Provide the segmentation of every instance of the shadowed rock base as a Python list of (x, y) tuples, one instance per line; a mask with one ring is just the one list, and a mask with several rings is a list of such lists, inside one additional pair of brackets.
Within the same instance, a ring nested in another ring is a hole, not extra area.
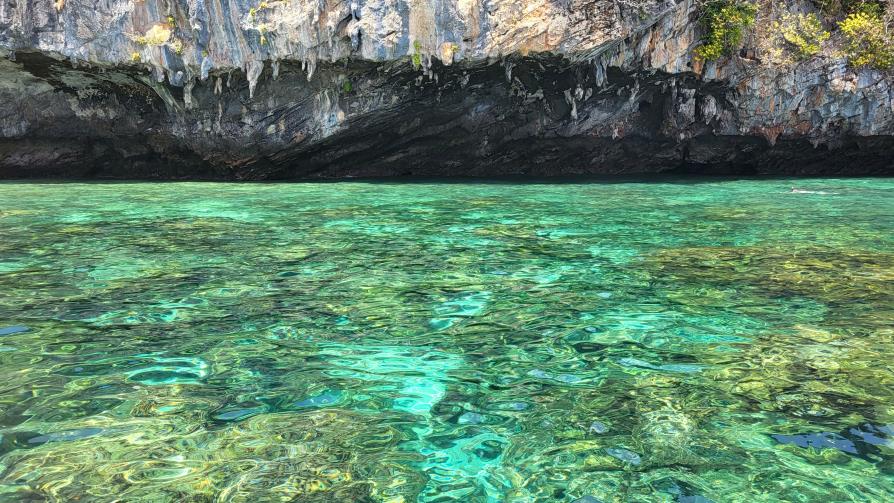
[(241, 71), (213, 75), (189, 89), (158, 82), (138, 67), (77, 67), (39, 53), (23, 53), (0, 63), (0, 97), (7, 105), (0, 119), (0, 177), (195, 179), (251, 180), (415, 175), (430, 176), (464, 176), (677, 173), (721, 174), (860, 175), (892, 174), (894, 136), (868, 136), (833, 112), (815, 114), (808, 122), (783, 108), (760, 115), (751, 108), (750, 97), (729, 86), (702, 81), (693, 74), (671, 75), (658, 72), (628, 73), (610, 67), (604, 76), (590, 65), (551, 56), (519, 57), (497, 62), (443, 66), (435, 63), (426, 73), (405, 61), (385, 63), (350, 61), (321, 65), (311, 77), (297, 65), (282, 61), (275, 79), (271, 68), (265, 68), (250, 98), (249, 82)]

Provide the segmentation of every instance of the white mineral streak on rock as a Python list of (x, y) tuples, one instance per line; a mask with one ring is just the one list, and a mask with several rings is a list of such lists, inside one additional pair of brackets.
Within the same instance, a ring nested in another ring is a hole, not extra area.
[(207, 79), (210, 71), (213, 67), (213, 61), (210, 57), (206, 56), (202, 60), (200, 72), (200, 77), (203, 81)]
[(194, 77), (189, 73), (186, 78), (186, 82), (184, 85), (184, 105), (186, 109), (192, 109), (194, 104), (193, 103), (192, 91), (194, 87), (195, 83)]
[(717, 107), (715, 98), (711, 95), (707, 95), (702, 99), (701, 104), (701, 116), (706, 124), (710, 123), (716, 116), (717, 112)]
[(264, 61), (250, 61), (247, 65), (246, 74), (249, 84), (249, 96), (253, 99), (255, 89), (259, 78), (264, 68)]
[(316, 57), (316, 53), (311, 53), (305, 61), (307, 74), (307, 81), (310, 82), (313, 76), (317, 64)]
[(571, 106), (570, 116), (573, 120), (577, 120), (578, 116), (577, 114), (576, 101), (572, 94), (571, 90), (567, 88), (564, 92), (565, 101)]

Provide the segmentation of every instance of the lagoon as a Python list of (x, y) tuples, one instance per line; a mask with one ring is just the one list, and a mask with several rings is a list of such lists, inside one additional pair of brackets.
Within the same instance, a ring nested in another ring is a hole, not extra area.
[(654, 179), (543, 183), (452, 181), (255, 184), (181, 183), (1, 183), (0, 196), (0, 501), (194, 501), (557, 502), (890, 501), (894, 498), (894, 300), (894, 179)]

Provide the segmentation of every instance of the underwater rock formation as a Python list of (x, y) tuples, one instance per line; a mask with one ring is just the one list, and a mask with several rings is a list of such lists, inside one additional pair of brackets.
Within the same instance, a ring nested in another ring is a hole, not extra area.
[(270, 179), (396, 175), (615, 174), (657, 172), (764, 174), (891, 174), (894, 137), (894, 78), (878, 70), (850, 68), (845, 60), (832, 54), (779, 65), (761, 60), (750, 49), (708, 63), (692, 55), (701, 38), (694, 1), (499, 0), (488, 2), (453, 0), (256, 1), (154, 0), (93, 1), (81, 0), (0, 1), (0, 177), (76, 177)]

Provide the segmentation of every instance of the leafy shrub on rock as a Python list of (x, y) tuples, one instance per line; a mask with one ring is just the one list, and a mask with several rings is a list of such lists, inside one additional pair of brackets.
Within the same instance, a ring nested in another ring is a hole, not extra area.
[(781, 21), (776, 22), (774, 28), (793, 52), (796, 59), (806, 59), (820, 53), (822, 43), (829, 39), (830, 33), (824, 29), (821, 20), (814, 13), (794, 15), (789, 13), (784, 16)]
[(745, 30), (754, 24), (757, 11), (756, 6), (752, 3), (734, 0), (711, 0), (702, 8), (700, 24), (705, 32), (702, 43), (696, 50), (696, 55), (705, 60), (714, 60), (731, 54), (740, 47), (744, 36)]
[(894, 43), (887, 34), (886, 25), (882, 17), (881, 9), (868, 6), (850, 14), (838, 24), (845, 39), (844, 51), (851, 64), (856, 67), (867, 67), (877, 69), (888, 69), (894, 66)]

